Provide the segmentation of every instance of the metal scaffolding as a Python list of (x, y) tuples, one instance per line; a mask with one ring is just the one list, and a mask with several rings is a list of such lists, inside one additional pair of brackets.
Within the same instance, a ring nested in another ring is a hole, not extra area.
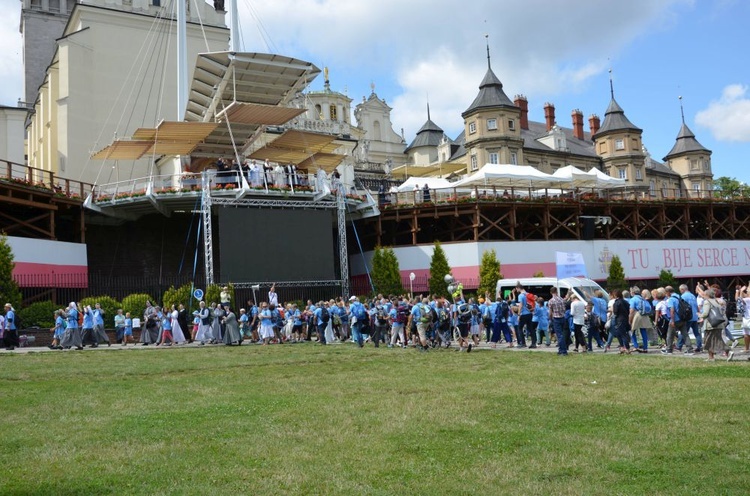
[(204, 251), (205, 278), (207, 284), (214, 284), (214, 278), (213, 250), (212, 229), (212, 203), (210, 183), (210, 178), (207, 172), (203, 171), (201, 178), (202, 193), (201, 196), (201, 212), (203, 227)]
[[(346, 213), (347, 207), (344, 187), (341, 183), (337, 183), (335, 201), (325, 197), (309, 201), (278, 198), (211, 197), (210, 176), (204, 171), (202, 178), (201, 212), (203, 228), (205, 275), (207, 284), (215, 284), (213, 256), (212, 221), (211, 213), (213, 205), (222, 206), (231, 206), (281, 208), (337, 209), (337, 223), (341, 280), (321, 281), (291, 281), (287, 284), (303, 286), (308, 285), (320, 285), (341, 284), (342, 296), (348, 298), (350, 286), (346, 228)], [(245, 285), (252, 286), (252, 282)]]
[(346, 201), (344, 189), (344, 185), (339, 181), (336, 186), (337, 222), (338, 231), (339, 251), (342, 295), (345, 299), (349, 299), (349, 287), (350, 287), (346, 226)]

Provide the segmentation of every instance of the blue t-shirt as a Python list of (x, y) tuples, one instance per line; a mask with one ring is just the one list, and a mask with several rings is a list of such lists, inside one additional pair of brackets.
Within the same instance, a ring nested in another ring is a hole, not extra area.
[[(130, 318), (125, 318), (125, 331), (132, 331), (132, 319)], [(198, 317), (194, 318), (199, 322), (199, 321)]]
[(699, 315), (697, 304), (697, 298), (691, 292), (687, 291), (681, 294), (681, 298), (689, 303), (691, 307), (692, 313), (692, 317), (691, 322), (697, 322)]
[(593, 311), (603, 322), (607, 320), (607, 302), (603, 298), (597, 297), (592, 297), (592, 301)]
[(91, 311), (85, 310), (84, 312), (83, 323), (83, 327), (84, 329), (88, 329), (93, 328), (93, 316)]
[(74, 309), (71, 309), (68, 313), (67, 319), (68, 325), (69, 328), (76, 329), (78, 328), (78, 311)]
[(519, 294), (517, 300), (521, 307), (521, 315), (527, 315), (531, 313), (527, 306), (527, 296), (525, 292)]
[(64, 322), (62, 317), (58, 316), (55, 320), (55, 334), (56, 336), (61, 334), (64, 330)]
[(538, 328), (542, 330), (547, 330), (549, 326), (549, 311), (547, 306), (541, 306), (537, 305), (535, 309), (535, 316), (537, 319), (538, 324)]
[(313, 313), (314, 316), (316, 320), (316, 324), (319, 326), (323, 325), (324, 323), (322, 320), (322, 308), (316, 308)]
[(162, 324), (163, 330), (170, 331), (172, 330), (171, 319), (172, 318), (166, 317), (165, 316), (162, 320)]
[(674, 310), (674, 322), (679, 322), (681, 321), (678, 314), (679, 303), (678, 301), (678, 296), (674, 294), (667, 299), (668, 318), (672, 321), (672, 310)]
[(100, 326), (104, 326), (103, 314), (102, 310), (98, 309), (94, 309), (93, 311), (93, 315), (94, 325)]

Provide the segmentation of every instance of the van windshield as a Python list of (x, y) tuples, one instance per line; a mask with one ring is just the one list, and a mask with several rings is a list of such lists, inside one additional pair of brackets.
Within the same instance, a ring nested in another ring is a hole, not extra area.
[(609, 297), (606, 291), (605, 291), (598, 285), (594, 286), (588, 285), (575, 286), (576, 291), (588, 302), (591, 302), (591, 298), (595, 296), (595, 290), (602, 290), (603, 298), (606, 301), (608, 301)]

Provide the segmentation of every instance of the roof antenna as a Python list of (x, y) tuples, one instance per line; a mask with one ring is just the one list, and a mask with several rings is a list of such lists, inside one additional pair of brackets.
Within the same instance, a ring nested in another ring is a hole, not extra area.
[(681, 116), (683, 126), (685, 124), (684, 111), (682, 100), (682, 96), (678, 96), (678, 97), (680, 104)]
[(488, 65), (488, 69), (491, 69), (490, 52), (489, 44), (488, 37), (489, 39), (489, 34), (485, 33), (486, 43), (487, 57)]
[(610, 67), (609, 72), (609, 79), (610, 85), (611, 97), (614, 101), (613, 77), (612, 79), (612, 70)]

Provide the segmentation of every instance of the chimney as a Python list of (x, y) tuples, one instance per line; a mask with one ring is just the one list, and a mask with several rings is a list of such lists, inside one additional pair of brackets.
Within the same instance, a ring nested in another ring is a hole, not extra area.
[(555, 123), (555, 106), (551, 103), (547, 102), (544, 106), (544, 110), (546, 123), (546, 130), (549, 131), (554, 127)]
[(527, 98), (523, 95), (516, 95), (514, 98), (514, 105), (521, 109), (520, 118), (520, 125), (521, 129), (527, 130), (529, 129), (528, 118), (528, 102)]
[(599, 132), (600, 126), (600, 119), (598, 115), (594, 114), (592, 114), (589, 118), (589, 122), (590, 132), (593, 140), (594, 135)]
[(584, 139), (583, 122), (583, 113), (578, 109), (574, 109), (571, 114), (572, 118), (573, 136), (578, 139), (582, 140)]

